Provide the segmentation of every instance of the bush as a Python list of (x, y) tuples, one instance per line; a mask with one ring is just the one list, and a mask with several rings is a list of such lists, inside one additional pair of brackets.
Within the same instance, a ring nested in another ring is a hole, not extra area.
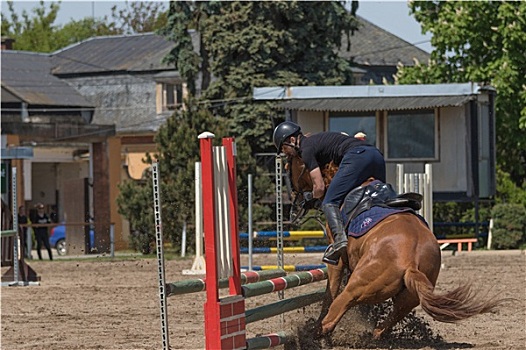
[(516, 249), (526, 242), (526, 211), (525, 207), (519, 204), (496, 204), (492, 210), (493, 225), (492, 236), (492, 247), (495, 249)]

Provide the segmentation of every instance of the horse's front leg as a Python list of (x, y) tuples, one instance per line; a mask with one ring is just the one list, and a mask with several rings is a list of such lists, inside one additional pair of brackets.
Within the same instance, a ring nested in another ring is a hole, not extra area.
[(338, 265), (328, 265), (328, 275), (327, 284), (326, 295), (323, 301), (322, 306), (321, 313), (318, 320), (321, 321), (325, 317), (328, 312), (329, 308), (333, 301), (337, 296), (341, 287), (341, 283), (344, 275), (346, 271), (346, 266), (343, 261), (343, 259), (341, 259)]

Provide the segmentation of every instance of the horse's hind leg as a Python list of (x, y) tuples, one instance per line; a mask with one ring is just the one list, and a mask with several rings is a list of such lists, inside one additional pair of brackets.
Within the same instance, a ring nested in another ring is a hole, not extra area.
[(386, 320), (385, 320), (374, 329), (373, 334), (373, 338), (376, 339), (380, 338), (383, 333), (387, 330), (391, 328), (398, 322), (404, 318), (412, 310), (419, 305), (419, 300), (417, 296), (412, 294), (406, 289), (404, 288), (400, 293), (393, 297), (393, 310), (387, 318)]

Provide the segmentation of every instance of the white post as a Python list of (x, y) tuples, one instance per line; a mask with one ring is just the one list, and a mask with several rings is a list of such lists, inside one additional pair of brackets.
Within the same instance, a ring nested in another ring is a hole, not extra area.
[(216, 202), (216, 223), (219, 233), (217, 239), (218, 246), (220, 247), (220, 253), (217, 258), (219, 266), (219, 278), (227, 278), (232, 275), (232, 258), (230, 228), (230, 209), (228, 195), (229, 186), (228, 181), (228, 175), (226, 153), (225, 147), (221, 146), (213, 146), (214, 170), (214, 182), (216, 194), (215, 198)]
[(492, 232), (494, 224), (492, 217), (489, 222), (488, 239), (487, 244), (487, 248), (488, 250), (491, 249), (492, 241)]
[(182, 236), (181, 245), (181, 257), (185, 257), (186, 247), (186, 243), (187, 227), (186, 220), (183, 224)]
[(400, 194), (404, 193), (404, 165), (402, 164), (397, 164), (396, 167), (397, 188), (397, 193)]
[(433, 179), (432, 164), (426, 164), (425, 166), (426, 182), (424, 191), (425, 195), (424, 199), (426, 202), (426, 213), (425, 218), (428, 223), (431, 230), (433, 231), (433, 185), (432, 187)]
[(110, 227), (110, 254), (111, 258), (114, 258), (115, 254), (115, 244), (114, 233), (115, 227), (114, 229), (114, 224), (111, 224)]
[(203, 239), (204, 235), (203, 230), (202, 195), (201, 162), (196, 162), (195, 165), (195, 213), (195, 257), (191, 269), (182, 271), (182, 275), (191, 275), (206, 274), (206, 266), (203, 249)]
[(252, 174), (249, 174), (248, 177), (248, 267), (249, 271), (252, 271), (253, 263), (253, 238), (252, 229), (253, 231), (252, 222)]

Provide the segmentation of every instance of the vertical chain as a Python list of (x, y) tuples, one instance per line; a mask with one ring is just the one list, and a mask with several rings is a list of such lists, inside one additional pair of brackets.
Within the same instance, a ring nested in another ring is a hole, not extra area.
[[(278, 155), (275, 160), (276, 172), (276, 210), (277, 232), (277, 264), (278, 268), (284, 269), (283, 238), (283, 214), (282, 191), (282, 159), (280, 155)], [(282, 290), (277, 292), (280, 300), (284, 299), (284, 291)]]
[(163, 249), (162, 220), (161, 222), (161, 203), (159, 189), (159, 176), (158, 163), (156, 162), (152, 164), (152, 177), (153, 185), (154, 207), (156, 242), (157, 253), (159, 290), (160, 306), (161, 330), (163, 350), (169, 350), (169, 334), (168, 330), (167, 307), (166, 303), (165, 280), (164, 260)]
[(15, 231), (15, 235), (13, 237), (14, 246), (13, 249), (13, 259), (14, 281), (17, 285), (19, 281), (19, 261), (18, 254), (19, 256), (18, 246), (19, 242), (18, 219), (17, 192), (17, 169), (15, 166), (12, 170), (12, 190), (13, 224), (13, 230)]

